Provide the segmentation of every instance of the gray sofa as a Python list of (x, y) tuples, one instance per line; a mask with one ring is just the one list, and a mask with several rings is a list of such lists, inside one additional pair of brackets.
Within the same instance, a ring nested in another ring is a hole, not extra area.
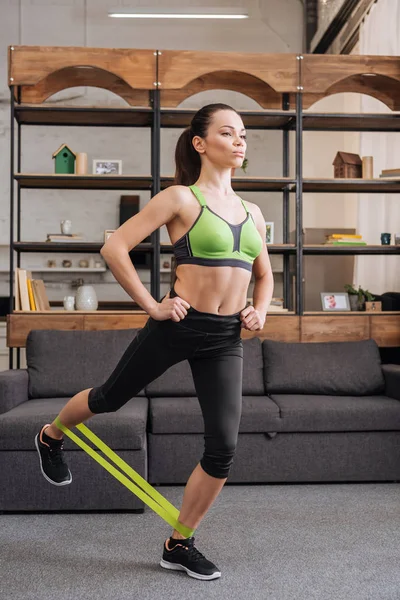
[[(378, 347), (373, 340), (337, 343), (287, 343), (255, 338), (244, 340), (243, 407), (236, 458), (228, 482), (233, 483), (382, 481), (400, 480), (400, 365), (382, 365)], [(102, 384), (138, 330), (88, 331), (30, 331), (27, 341), (27, 369), (0, 372), (0, 511), (127, 510), (143, 510), (143, 503), (66, 437), (65, 447), (74, 482), (70, 486), (55, 487), (45, 481), (40, 472), (33, 439), (42, 424), (53, 420), (70, 397), (80, 390)], [(87, 426), (152, 484), (184, 484), (202, 455), (203, 447), (203, 422), (188, 363), (184, 361), (176, 365), (150, 384), (116, 413), (97, 415), (86, 422)]]

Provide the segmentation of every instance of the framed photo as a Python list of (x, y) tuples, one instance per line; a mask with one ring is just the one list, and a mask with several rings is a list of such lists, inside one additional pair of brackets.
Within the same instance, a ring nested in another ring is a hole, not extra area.
[(104, 243), (106, 242), (108, 238), (112, 235), (112, 232), (113, 234), (115, 230), (105, 230), (104, 233)]
[(93, 174), (104, 175), (109, 175), (109, 174), (113, 175), (122, 174), (122, 160), (106, 159), (93, 159)]
[(266, 243), (269, 244), (273, 244), (274, 242), (274, 222), (265, 222), (266, 228)]
[(323, 311), (350, 311), (350, 305), (348, 293), (337, 293), (333, 292), (331, 293), (325, 292), (321, 292), (321, 297), (322, 307)]

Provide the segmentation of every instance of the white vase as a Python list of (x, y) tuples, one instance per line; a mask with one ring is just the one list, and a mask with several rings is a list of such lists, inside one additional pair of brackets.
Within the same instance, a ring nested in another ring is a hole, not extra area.
[(75, 302), (76, 308), (78, 310), (90, 311), (93, 310), (93, 311), (97, 310), (98, 304), (97, 296), (94, 287), (90, 285), (81, 285), (77, 290)]

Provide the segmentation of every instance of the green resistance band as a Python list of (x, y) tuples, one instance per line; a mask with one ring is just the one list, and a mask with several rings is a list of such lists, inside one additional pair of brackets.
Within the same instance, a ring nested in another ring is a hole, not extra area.
[[(92, 448), (66, 427), (61, 422), (57, 416), (55, 423), (58, 428), (127, 488), (151, 508), (170, 525), (186, 537), (190, 537), (194, 534), (194, 530), (182, 524), (178, 521), (179, 511), (163, 496), (155, 489), (119, 456), (97, 436), (82, 423), (76, 426), (79, 431), (85, 436), (105, 455), (132, 479), (131, 481), (117, 469), (100, 455)], [(138, 484), (132, 483), (132, 480)]]

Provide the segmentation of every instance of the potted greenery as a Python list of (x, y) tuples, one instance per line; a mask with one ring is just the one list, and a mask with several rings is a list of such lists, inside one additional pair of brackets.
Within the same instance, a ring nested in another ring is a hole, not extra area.
[(345, 290), (349, 295), (350, 306), (352, 311), (361, 311), (365, 310), (365, 301), (371, 302), (375, 300), (374, 296), (367, 290), (363, 290), (360, 285), (357, 290), (354, 286), (350, 284), (346, 284), (344, 287)]

